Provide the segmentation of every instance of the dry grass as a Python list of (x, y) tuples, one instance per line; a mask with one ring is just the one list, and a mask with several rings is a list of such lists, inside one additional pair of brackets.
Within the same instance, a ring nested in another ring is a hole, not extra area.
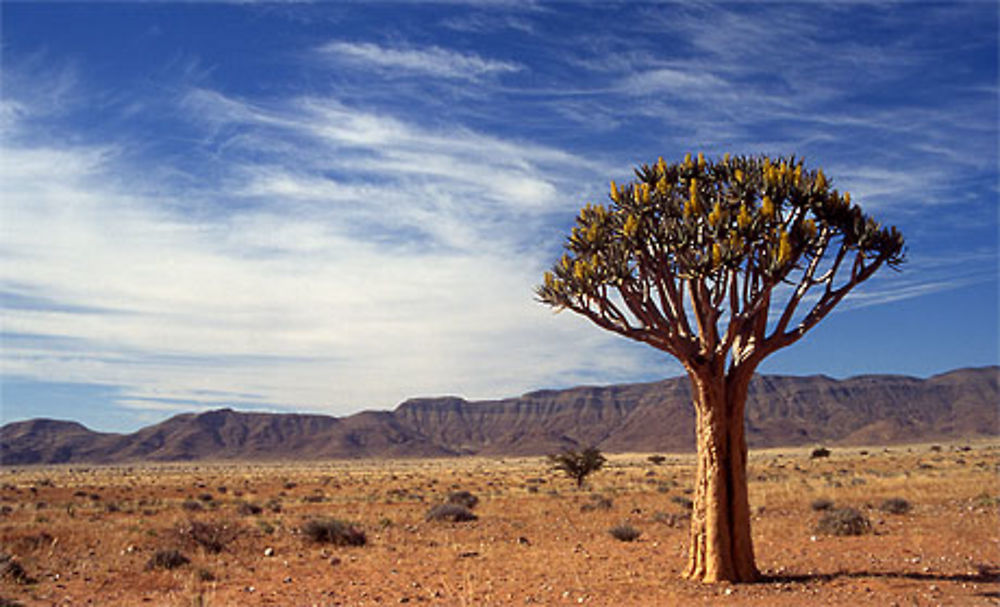
[[(693, 483), (694, 458), (666, 453), (663, 463), (651, 464), (647, 454), (614, 455), (582, 492), (541, 458), (422, 460), (252, 464), (238, 463), (39, 467), (0, 470), (0, 543), (35, 584), (0, 579), (0, 598), (27, 605), (82, 604), (99, 598), (101, 605), (277, 605), (422, 603), (450, 605), (483, 604), (708, 605), (889, 604), (990, 604), (1000, 589), (992, 564), (1000, 561), (998, 445), (982, 442), (963, 452), (960, 445), (851, 448), (831, 447), (830, 457), (810, 459), (810, 448), (751, 452), (749, 473), (758, 563), (770, 578), (767, 583), (729, 588), (691, 584), (678, 579), (687, 555), (687, 510), (679, 503)], [(820, 497), (857, 510), (870, 518), (873, 532), (857, 537), (818, 536), (813, 530), (822, 514), (810, 506)], [(363, 547), (314, 542), (302, 531), (309, 520), (346, 520), (368, 539)], [(454, 525), (425, 520), (428, 509), (463, 491), (478, 498), (477, 520)], [(157, 553), (178, 550), (192, 562), (179, 567), (145, 567)], [(618, 524), (642, 530), (634, 541), (618, 541), (608, 531)], [(911, 510), (900, 514), (883, 513), (880, 506), (889, 499), (906, 500)], [(187, 509), (189, 500), (201, 504), (201, 510)], [(593, 508), (596, 494), (607, 507)]]

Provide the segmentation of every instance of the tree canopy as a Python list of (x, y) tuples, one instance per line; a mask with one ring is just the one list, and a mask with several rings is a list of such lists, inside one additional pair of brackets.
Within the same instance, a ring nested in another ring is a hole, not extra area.
[[(811, 170), (797, 157), (729, 156), (716, 160), (688, 155), (682, 162), (667, 164), (661, 157), (655, 164), (638, 166), (632, 183), (610, 185), (610, 204), (588, 204), (580, 211), (563, 255), (536, 290), (539, 300), (551, 306), (580, 313), (600, 326), (671, 353), (687, 365), (728, 357), (733, 367), (746, 363), (752, 368), (771, 352), (795, 342), (819, 321), (855, 286), (868, 278), (883, 264), (897, 268), (904, 260), (904, 239), (895, 227), (884, 227), (854, 204), (849, 193), (836, 191), (821, 169)], [(786, 297), (777, 317), (771, 319), (773, 292)]]

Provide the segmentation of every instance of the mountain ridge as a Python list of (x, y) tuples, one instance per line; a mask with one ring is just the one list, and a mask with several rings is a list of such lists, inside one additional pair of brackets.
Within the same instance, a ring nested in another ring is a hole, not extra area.
[[(243, 412), (225, 408), (199, 413), (183, 413), (128, 434), (94, 432), (78, 422), (44, 419), (13, 422), (0, 427), (0, 465), (230, 459), (262, 460), (409, 457), (542, 455), (567, 447), (595, 445), (607, 452), (642, 451), (691, 451), (694, 447), (694, 416), (687, 377), (677, 377), (653, 382), (531, 391), (517, 397), (472, 402), (457, 396), (408, 398), (392, 410), (364, 411), (341, 418), (319, 414)], [(747, 397), (747, 438), (751, 447), (791, 446), (810, 444), (869, 444), (1000, 436), (998, 382), (1000, 366), (958, 369), (923, 379), (900, 375), (862, 375), (840, 380), (825, 376), (755, 375)]]

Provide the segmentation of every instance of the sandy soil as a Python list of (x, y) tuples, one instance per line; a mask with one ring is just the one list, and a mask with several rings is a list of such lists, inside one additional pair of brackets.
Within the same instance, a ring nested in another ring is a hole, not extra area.
[[(770, 450), (751, 454), (750, 469), (755, 547), (766, 581), (745, 585), (704, 585), (680, 580), (688, 542), (684, 500), (693, 475), (693, 458), (674, 455), (658, 466), (643, 454), (616, 456), (580, 490), (550, 469), (545, 459), (468, 459), (257, 464), (239, 463), (138, 465), (129, 467), (74, 466), (0, 469), (0, 551), (0, 605), (254, 605), (299, 606), (419, 604), (438, 605), (894, 605), (1000, 605), (1000, 444), (982, 443), (833, 449), (832, 457), (811, 460), (809, 450)], [(845, 537), (817, 533), (815, 526), (824, 512), (813, 509), (820, 497), (858, 509), (871, 520), (871, 533)], [(343, 546), (314, 542), (301, 531), (305, 522), (329, 516), (353, 523), (366, 534), (365, 546)], [(458, 489), (478, 496), (477, 521), (457, 523), (424, 520), (428, 510)], [(173, 569), (147, 566), (156, 553), (174, 549), (191, 561)], [(618, 541), (608, 529), (626, 523), (642, 532), (637, 541)], [(904, 498), (913, 508), (901, 515), (880, 508), (887, 498)]]

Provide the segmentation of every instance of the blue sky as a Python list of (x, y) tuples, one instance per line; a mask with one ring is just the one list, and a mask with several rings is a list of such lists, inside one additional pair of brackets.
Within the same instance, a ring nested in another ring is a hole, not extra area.
[(97, 430), (128, 431), (180, 412), (219, 408), (347, 414), (363, 409), (388, 409), (410, 396), (447, 394), (490, 399), (545, 387), (652, 380), (682, 373), (666, 355), (601, 331), (569, 313), (556, 315), (533, 300), (532, 288), (555, 257), (580, 205), (605, 199), (608, 179), (626, 180), (633, 165), (692, 152), (802, 155), (884, 223), (897, 225), (908, 238), (909, 261), (900, 273), (885, 270), (856, 292), (804, 340), (766, 362), (762, 372), (796, 374), (931, 373), (998, 363), (998, 8), (988, 2), (648, 3), (3, 3), (0, 187), (0, 301), (2, 305), (2, 422), (42, 416), (78, 420)]

